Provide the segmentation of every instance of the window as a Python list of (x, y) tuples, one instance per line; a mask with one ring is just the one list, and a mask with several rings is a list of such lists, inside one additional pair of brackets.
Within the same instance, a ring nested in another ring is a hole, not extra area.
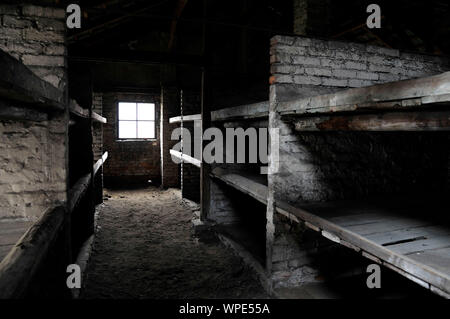
[(151, 139), (155, 138), (155, 104), (153, 103), (119, 102), (118, 107), (118, 135), (119, 139)]

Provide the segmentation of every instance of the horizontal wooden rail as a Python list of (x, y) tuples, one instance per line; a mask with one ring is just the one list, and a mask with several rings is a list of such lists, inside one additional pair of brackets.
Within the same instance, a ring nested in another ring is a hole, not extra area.
[(394, 112), (379, 114), (356, 114), (342, 115), (320, 116), (303, 117), (294, 119), (295, 130), (300, 131), (393, 131), (450, 131), (450, 111), (420, 111), (413, 112)]
[(107, 123), (107, 119), (98, 114), (94, 112), (92, 112), (92, 119), (96, 122), (100, 123), (105, 124)]
[(68, 210), (71, 214), (84, 196), (88, 188), (91, 181), (91, 174), (89, 173), (84, 176), (78, 180), (76, 184), (69, 190), (67, 206)]
[(339, 112), (372, 111), (377, 110), (381, 111), (404, 110), (410, 110), (416, 108), (422, 108), (427, 106), (445, 103), (450, 104), (450, 72), (447, 72), (433, 76), (387, 83), (364, 87), (345, 90), (330, 94), (320, 95), (298, 99), (291, 101), (278, 103), (277, 110), (280, 114), (289, 115), (305, 115), (313, 113), (318, 114), (327, 114)]
[(36, 272), (41, 265), (47, 254), (50, 248), (56, 239), (65, 219), (66, 211), (64, 207), (60, 206), (55, 208), (49, 209), (43, 214), (39, 221), (32, 225), (19, 240), (6, 257), (0, 262), (0, 299), (15, 298), (20, 298), (24, 296)]
[(222, 121), (254, 119), (268, 117), (269, 111), (269, 101), (264, 101), (262, 102), (256, 103), (220, 109), (215, 111), (211, 111), (211, 121)]
[[(89, 111), (89, 110), (83, 108), (74, 100), (70, 100), (69, 105), (69, 109), (71, 113), (72, 114), (79, 117), (86, 118), (86, 119), (90, 118)], [(104, 124), (107, 123), (107, 119), (103, 117), (95, 112), (92, 112), (92, 120), (96, 122)]]
[(105, 163), (108, 157), (108, 152), (105, 152), (101, 158), (95, 163), (93, 168), (94, 174), (95, 175), (103, 164)]
[(0, 85), (0, 96), (11, 101), (16, 101), (39, 110), (46, 113), (58, 111), (64, 111), (66, 108), (63, 92), (37, 76), (25, 65), (0, 49), (0, 68), (1, 72)]
[(201, 167), (202, 162), (199, 160), (195, 158), (185, 154), (182, 154), (181, 152), (171, 149), (170, 152), (171, 155), (185, 162), (192, 164), (198, 167)]
[(180, 116), (169, 118), (169, 123), (177, 123), (193, 121), (202, 121), (201, 114), (195, 114), (193, 115)]

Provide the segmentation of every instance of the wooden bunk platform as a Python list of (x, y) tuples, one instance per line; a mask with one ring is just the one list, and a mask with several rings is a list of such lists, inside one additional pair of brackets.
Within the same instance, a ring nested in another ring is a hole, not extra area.
[(296, 131), (435, 131), (450, 130), (450, 71), (434, 76), (388, 83), (340, 91), (335, 93), (302, 98), (291, 101), (279, 103), (277, 107), (277, 112), (294, 123)]
[[(301, 205), (301, 207), (293, 206), (281, 201), (276, 201), (276, 212), (296, 222), (301, 222), (311, 229), (318, 232), (327, 239), (352, 249), (360, 253), (365, 257), (377, 263), (385, 266), (439, 295), (450, 298), (450, 226), (446, 226), (442, 220), (433, 220), (426, 211), (433, 209), (433, 216), (445, 216), (445, 209), (437, 207), (432, 208), (409, 202), (401, 202), (391, 203), (344, 201)], [(213, 170), (211, 176), (222, 181), (228, 185), (266, 204), (268, 191), (267, 187), (259, 178), (239, 173), (228, 173), (222, 170)]]

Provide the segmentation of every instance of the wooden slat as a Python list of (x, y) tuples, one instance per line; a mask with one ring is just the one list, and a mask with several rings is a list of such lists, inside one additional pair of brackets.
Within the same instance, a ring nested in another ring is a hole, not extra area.
[(394, 270), (399, 269), (399, 273), (404, 272), (413, 277), (432, 285), (441, 290), (448, 293), (450, 292), (450, 273), (441, 271), (430, 266), (425, 263), (418, 262), (404, 255), (398, 253), (387, 247), (382, 246), (369, 239), (350, 230), (297, 207), (295, 207), (283, 202), (277, 201), (275, 209), (283, 211), (283, 214), (293, 214), (302, 221), (306, 221), (329, 234), (331, 234), (340, 241), (344, 241), (359, 248), (365, 253), (375, 257), (385, 264), (391, 265)]
[(49, 83), (41, 79), (37, 76), (25, 65), (0, 49), (0, 68), (1, 72), (0, 83), (0, 97), (24, 103), (34, 107), (44, 112), (65, 111), (64, 95), (63, 92), (53, 86)]
[(169, 123), (177, 123), (193, 121), (201, 121), (201, 114), (196, 114), (192, 115), (186, 115), (169, 118)]
[(216, 168), (211, 172), (211, 176), (220, 180), (231, 186), (236, 189), (244, 193), (249, 195), (265, 205), (267, 204), (267, 186), (266, 186), (247, 177), (238, 174), (228, 173), (220, 168)]
[(450, 111), (418, 111), (414, 112), (402, 112), (379, 114), (340, 115), (328, 116), (317, 116), (295, 119), (295, 130), (298, 131), (446, 131), (450, 130)]
[(70, 100), (69, 105), (69, 109), (71, 113), (71, 114), (84, 118), (89, 118), (89, 110), (83, 108), (74, 100)]
[(371, 86), (346, 90), (331, 94), (322, 95), (298, 99), (293, 101), (279, 103), (277, 107), (277, 111), (282, 114), (297, 114), (346, 112), (371, 109), (385, 110), (404, 110), (436, 103), (450, 102), (450, 72), (446, 72), (438, 75), (410, 80), (399, 81)]
[(62, 206), (51, 209), (48, 209), (42, 216), (39, 221), (30, 227), (8, 254), (0, 263), (0, 299), (13, 298), (22, 297), (37, 270), (40, 266), (57, 235), (65, 219), (66, 210)]
[(242, 119), (252, 119), (264, 117), (268, 117), (269, 111), (269, 101), (262, 102), (245, 105), (241, 105), (239, 106), (226, 108), (211, 112), (211, 121), (226, 121)]
[(108, 157), (108, 152), (105, 152), (101, 158), (95, 163), (93, 167), (93, 170), (94, 176), (100, 168), (106, 161)]
[(107, 119), (98, 114), (94, 112), (92, 112), (92, 119), (96, 122), (100, 123), (105, 124), (107, 123)]
[(202, 166), (202, 162), (199, 160), (195, 158), (185, 154), (182, 154), (181, 152), (171, 149), (170, 152), (171, 155), (183, 161), (184, 162), (192, 164), (198, 167), (200, 167)]

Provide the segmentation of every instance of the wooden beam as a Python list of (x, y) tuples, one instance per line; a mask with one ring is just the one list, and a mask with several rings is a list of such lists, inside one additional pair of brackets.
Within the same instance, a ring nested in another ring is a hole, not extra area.
[(181, 123), (183, 120), (183, 122), (196, 121), (201, 121), (201, 114), (194, 114), (194, 115), (180, 116), (169, 118), (169, 123)]
[(70, 100), (69, 105), (69, 107), (70, 113), (79, 117), (85, 118), (89, 118), (89, 110), (83, 108), (74, 100)]
[(447, 111), (398, 112), (374, 114), (370, 114), (319, 116), (296, 118), (294, 121), (296, 131), (450, 131), (450, 110)]
[(0, 68), (1, 72), (0, 83), (0, 96), (10, 100), (21, 102), (45, 112), (65, 111), (64, 95), (63, 92), (53, 86), (49, 83), (41, 79), (37, 76), (25, 65), (0, 49)]
[(260, 202), (265, 205), (267, 205), (267, 197), (268, 193), (267, 186), (260, 183), (240, 174), (231, 173), (227, 172), (220, 168), (216, 168), (211, 172), (211, 176), (220, 180), (234, 188), (252, 197)]
[(13, 120), (26, 121), (30, 121), (39, 122), (48, 120), (48, 116), (47, 113), (42, 112), (29, 108), (19, 107), (14, 104), (10, 102), (0, 101), (0, 119)]
[(67, 208), (70, 214), (71, 213), (75, 210), (76, 207), (84, 196), (89, 187), (91, 180), (91, 173), (89, 173), (84, 176), (78, 180), (76, 184), (69, 190), (67, 205)]
[(198, 167), (200, 167), (202, 166), (202, 162), (199, 160), (195, 158), (185, 154), (182, 154), (181, 152), (171, 149), (170, 152), (171, 155), (183, 161), (184, 162), (192, 164)]
[(57, 237), (66, 217), (66, 210), (62, 206), (50, 209), (43, 214), (39, 221), (32, 225), (11, 250), (7, 256), (0, 262), (0, 299), (20, 298), (24, 296), (33, 278), (37, 271), (41, 266), (50, 248)]
[(269, 111), (269, 101), (265, 101), (256, 103), (221, 109), (211, 112), (211, 121), (226, 121), (242, 119), (248, 119), (261, 118), (268, 117)]
[(92, 117), (93, 121), (100, 123), (105, 124), (107, 123), (107, 119), (104, 117), (103, 117), (95, 112), (92, 111)]
[(95, 163), (93, 167), (93, 170), (94, 176), (100, 168), (106, 161), (108, 157), (108, 152), (105, 152), (101, 158)]
[(410, 80), (399, 81), (371, 86), (346, 90), (335, 93), (304, 98), (286, 102), (278, 103), (277, 112), (287, 115), (316, 113), (323, 114), (341, 112), (345, 112), (375, 110), (405, 110), (443, 102), (450, 103), (450, 72), (446, 72), (438, 75)]

